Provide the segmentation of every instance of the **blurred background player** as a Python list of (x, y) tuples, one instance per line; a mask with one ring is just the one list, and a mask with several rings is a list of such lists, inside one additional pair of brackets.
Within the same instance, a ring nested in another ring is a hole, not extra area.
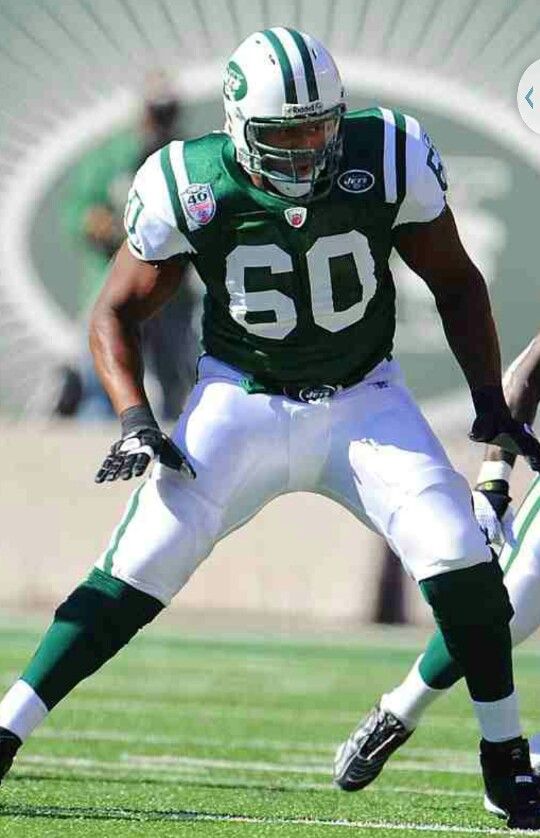
[[(509, 483), (516, 456), (495, 446), (487, 446), (473, 495), (476, 517), (491, 543), (502, 547), (499, 559), (514, 612), (510, 625), (513, 646), (523, 643), (540, 625), (540, 478), (535, 478), (514, 519), (510, 504)], [(437, 630), (403, 682), (392, 691), (382, 696), (378, 704), (359, 725), (337, 752), (335, 767), (336, 783), (346, 790), (360, 790), (377, 778), (387, 759), (412, 735), (427, 708), (463, 677), (462, 668), (451, 658), (441, 633)], [(540, 400), (540, 333), (510, 366), (504, 377), (504, 391), (513, 416), (521, 422), (533, 424)], [(484, 802), (487, 810), (502, 816), (500, 810), (486, 795)], [(540, 755), (533, 752), (533, 763), (539, 765)], [(538, 750), (539, 740), (536, 736), (531, 743)]]
[[(86, 319), (100, 291), (111, 259), (123, 241), (124, 235), (123, 215), (128, 191), (136, 171), (151, 154), (181, 134), (181, 111), (180, 102), (166, 75), (160, 71), (153, 71), (146, 77), (144, 100), (137, 130), (128, 129), (114, 136), (105, 144), (86, 156), (73, 174), (69, 200), (63, 207), (64, 226), (77, 245), (82, 269), (78, 308)], [(197, 295), (190, 281), (184, 281), (171, 300), (152, 318), (142, 325), (141, 336), (145, 364), (157, 385), (156, 404), (157, 413), (165, 420), (174, 420), (178, 416), (193, 382), (198, 340), (191, 324)], [(105, 419), (115, 417), (110, 402), (97, 377), (89, 350), (85, 346), (78, 368), (63, 367), (63, 382), (54, 413), (61, 416), (74, 415), (82, 419)]]

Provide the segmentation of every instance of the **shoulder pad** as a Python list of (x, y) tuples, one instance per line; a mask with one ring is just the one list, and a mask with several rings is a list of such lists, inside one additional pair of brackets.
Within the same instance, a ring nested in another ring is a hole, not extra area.
[[(396, 138), (395, 123), (385, 119), (385, 111), (380, 107), (349, 112), (345, 116), (343, 130), (343, 158), (340, 166), (341, 174), (338, 183), (346, 192), (356, 192), (360, 194), (370, 190), (370, 195), (385, 203), (396, 203), (398, 199), (396, 187), (395, 154)], [(348, 175), (352, 185), (349, 189), (344, 180)]]
[(124, 222), (130, 250), (136, 257), (146, 261), (160, 261), (182, 253), (193, 253), (195, 249), (177, 222), (175, 207), (171, 198), (166, 172), (163, 167), (163, 154), (170, 147), (166, 146), (148, 157), (135, 176), (132, 188), (129, 193), (124, 218)]
[(408, 223), (424, 223), (435, 219), (446, 206), (445, 193), (447, 189), (446, 171), (439, 154), (431, 139), (420, 123), (412, 116), (395, 112), (396, 116), (396, 124), (397, 130), (402, 138), (400, 142), (404, 149), (405, 175), (404, 180), (405, 192), (400, 202), (401, 204), (395, 224)]

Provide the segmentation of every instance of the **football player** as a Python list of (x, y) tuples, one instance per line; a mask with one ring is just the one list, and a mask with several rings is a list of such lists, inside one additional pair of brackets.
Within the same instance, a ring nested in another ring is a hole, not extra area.
[[(148, 158), (135, 177), (125, 214), (126, 237), (93, 313), (89, 335), (98, 373), (120, 419), (122, 432), (97, 474), (98, 483), (142, 475), (151, 461), (157, 461), (149, 479), (134, 492), (122, 520), (88, 578), (60, 605), (31, 662), (0, 704), (0, 766), (5, 774), (19, 746), (62, 698), (112, 656), (165, 607), (220, 540), (280, 494), (297, 490), (318, 492), (336, 500), (389, 541), (431, 605), (449, 650), (463, 668), (482, 733), (482, 767), (486, 787), (516, 827), (540, 828), (540, 806), (531, 773), (527, 742), (522, 738), (512, 671), (509, 623), (512, 611), (500, 570), (472, 513), (468, 484), (452, 466), (404, 384), (392, 351), (395, 322), (395, 291), (387, 260), (393, 247), (433, 291), (450, 345), (469, 383), (477, 416), (471, 432), (475, 441), (493, 441), (528, 457), (533, 468), (540, 468), (540, 443), (509, 412), (502, 391), (498, 341), (484, 280), (463, 249), (446, 196), (445, 168), (430, 138), (414, 118), (382, 107), (347, 114), (342, 83), (333, 58), (319, 41), (296, 30), (277, 27), (248, 36), (228, 62), (224, 78), (225, 129), (187, 142), (174, 141)], [(191, 260), (206, 287), (203, 328), (205, 352), (188, 406), (169, 439), (158, 427), (144, 391), (138, 329), (176, 290), (183, 262)]]
[[(513, 454), (493, 446), (488, 446), (473, 495), (477, 519), (491, 542), (502, 546), (500, 561), (514, 614), (510, 624), (512, 642), (515, 646), (528, 638), (540, 625), (540, 478), (534, 480), (514, 519), (510, 508), (509, 483), (515, 459)], [(381, 771), (386, 761), (412, 734), (428, 707), (463, 676), (463, 670), (450, 654), (441, 632), (436, 631), (423, 654), (418, 659), (403, 682), (389, 693), (382, 696), (378, 704), (359, 725), (337, 752), (334, 769), (336, 783), (346, 790), (359, 790), (371, 783)], [(504, 391), (513, 416), (519, 421), (533, 424), (540, 399), (540, 335), (538, 335), (508, 369), (504, 379)], [(487, 810), (500, 816), (506, 814), (487, 788), (484, 803)]]

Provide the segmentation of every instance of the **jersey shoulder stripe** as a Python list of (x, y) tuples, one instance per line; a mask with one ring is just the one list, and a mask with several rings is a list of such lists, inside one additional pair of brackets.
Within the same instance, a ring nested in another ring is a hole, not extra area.
[(182, 195), (187, 189), (190, 183), (185, 161), (185, 141), (172, 141), (169, 145), (163, 148), (161, 154), (161, 161), (172, 206), (173, 206), (176, 224), (179, 229), (187, 233), (197, 230), (199, 225), (191, 218), (185, 214), (182, 205)]
[[(144, 208), (143, 202), (136, 188), (134, 186), (130, 192), (124, 215), (124, 224), (128, 237), (135, 237), (137, 224), (140, 216)], [(131, 211), (132, 204), (135, 208)], [(136, 245), (136, 249), (140, 251), (140, 249)]]
[(378, 109), (384, 121), (384, 177), (386, 202), (401, 204), (404, 199), (406, 191), (406, 143), (405, 118), (400, 112), (381, 107)]
[(379, 108), (384, 123), (384, 141), (383, 162), (385, 199), (387, 203), (393, 203), (397, 202), (396, 152), (396, 127), (394, 115), (392, 111), (386, 108)]
[(340, 167), (342, 171), (361, 170), (369, 172), (374, 178), (374, 189), (369, 193), (384, 203), (395, 203), (395, 196), (388, 184), (389, 178), (393, 171), (393, 163), (388, 158), (388, 148), (392, 149), (394, 145), (388, 144), (389, 131), (380, 109), (375, 108), (347, 112), (343, 121), (343, 155)]
[(406, 147), (407, 129), (405, 116), (401, 112), (394, 110), (393, 112), (396, 129), (395, 139), (396, 147), (396, 178), (397, 202), (401, 204), (405, 198), (406, 190)]
[(174, 140), (160, 151), (160, 162), (164, 179), (173, 213), (175, 226), (188, 237), (206, 225), (197, 220), (196, 216), (185, 210), (190, 187), (203, 184), (211, 186), (220, 173), (221, 159), (221, 150), (227, 136), (222, 132), (213, 132), (201, 137), (186, 141)]
[(136, 174), (131, 192), (146, 207), (150, 207), (154, 213), (171, 226), (175, 226), (175, 217), (165, 177), (160, 162), (160, 150), (148, 157)]
[(394, 225), (409, 223), (426, 223), (436, 218), (444, 210), (446, 185), (444, 167), (435, 147), (417, 119), (409, 115), (393, 110), (396, 135), (396, 192), (398, 196), (399, 209)]
[(173, 168), (171, 156), (171, 143), (160, 150), (160, 162), (163, 175), (167, 187), (167, 191), (177, 227), (182, 230), (183, 224), (183, 214), (180, 201), (177, 180)]
[(403, 131), (405, 136), (406, 150), (406, 191), (414, 188), (414, 181), (418, 174), (419, 165), (418, 154), (418, 144), (422, 142), (422, 129), (417, 119), (405, 113), (403, 116), (405, 123)]
[[(359, 147), (367, 144), (382, 145), (382, 160), (380, 177), (383, 183), (383, 198), (386, 203), (395, 204), (399, 209), (399, 222), (403, 218), (420, 221), (434, 216), (442, 205), (437, 192), (440, 191), (441, 175), (435, 181), (435, 176), (442, 164), (430, 159), (435, 151), (429, 152), (431, 142), (416, 119), (399, 111), (383, 107), (378, 107), (359, 111), (348, 112), (344, 118), (345, 132), (345, 149), (352, 142), (346, 138), (353, 130), (352, 144)], [(416, 209), (411, 215), (412, 201), (423, 205), (423, 210)], [(383, 128), (382, 132), (375, 127), (382, 124)], [(426, 173), (426, 154), (428, 160)], [(353, 126), (358, 126), (355, 133)]]
[(137, 172), (130, 190), (124, 216), (124, 223), (129, 248), (136, 257), (145, 261), (161, 261), (178, 254), (188, 254), (196, 252), (193, 244), (177, 221), (177, 208), (175, 204), (175, 191), (168, 165), (168, 146), (149, 156)]
[(404, 199), (406, 188), (406, 164), (405, 155), (404, 116), (398, 112), (382, 107), (375, 107), (358, 111), (347, 112), (344, 119), (345, 135), (345, 146), (348, 144), (347, 135), (354, 132), (353, 142), (359, 147), (371, 146), (371, 155), (378, 163), (376, 177), (381, 179), (383, 185), (381, 191), (384, 202), (390, 204), (400, 204)]

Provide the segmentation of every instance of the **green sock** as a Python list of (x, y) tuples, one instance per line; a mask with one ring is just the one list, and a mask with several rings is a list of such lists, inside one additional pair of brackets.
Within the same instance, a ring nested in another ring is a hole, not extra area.
[(419, 667), (420, 674), (424, 682), (432, 689), (447, 689), (457, 682), (463, 675), (463, 670), (452, 657), (449, 653), (443, 637), (438, 628), (430, 639), (428, 644), (420, 660)]
[[(491, 563), (482, 563), (469, 568), (446, 573), (423, 581), (420, 586), (427, 601), (432, 607), (441, 635), (441, 642), (435, 640), (432, 651), (435, 662), (444, 663), (443, 669), (448, 666), (448, 658), (455, 661), (464, 673), (471, 696), (477, 702), (492, 702), (509, 696), (514, 691), (509, 622), (514, 613), (503, 583), (502, 572), (495, 558)], [(426, 683), (431, 683), (436, 676), (426, 665), (421, 671), (422, 677), (426, 676)]]
[(79, 586), (57, 610), (53, 622), (44, 636), (33, 658), (21, 676), (23, 680), (31, 686), (50, 710), (81, 681), (97, 670), (133, 637), (139, 629), (152, 620), (164, 607), (160, 601), (94, 567), (84, 583)]

